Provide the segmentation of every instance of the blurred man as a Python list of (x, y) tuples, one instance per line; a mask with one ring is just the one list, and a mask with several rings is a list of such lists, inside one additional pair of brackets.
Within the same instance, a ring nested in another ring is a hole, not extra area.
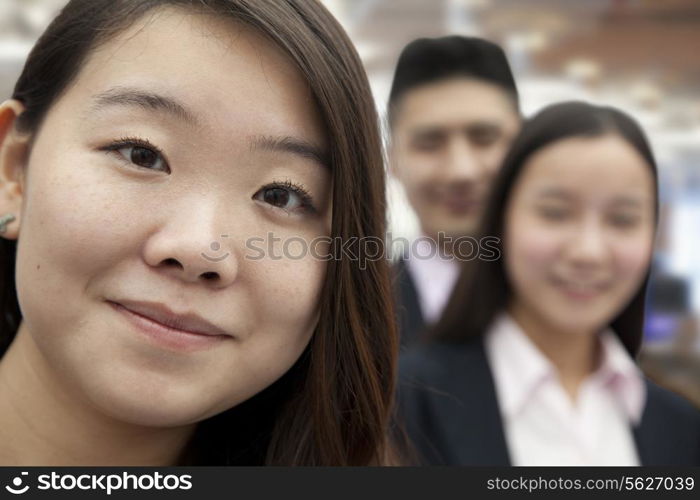
[(459, 261), (453, 258), (449, 240), (475, 234), (490, 183), (520, 126), (520, 118), (517, 89), (505, 54), (499, 46), (482, 39), (451, 36), (437, 39), (419, 39), (408, 44), (400, 55), (390, 94), (388, 118), (391, 132), (390, 161), (392, 174), (402, 183), (410, 203), (417, 214), (425, 241), (412, 247), (418, 255), (407, 254), (397, 265), (397, 295), (400, 333), (403, 346), (410, 344), (425, 327), (438, 319), (459, 273)]

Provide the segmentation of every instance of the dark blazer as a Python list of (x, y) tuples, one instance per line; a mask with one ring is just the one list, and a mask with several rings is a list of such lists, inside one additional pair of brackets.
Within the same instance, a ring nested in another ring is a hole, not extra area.
[(425, 328), (425, 322), (421, 310), (416, 287), (406, 264), (405, 260), (401, 259), (393, 266), (394, 277), (394, 287), (397, 321), (398, 328), (402, 350), (405, 350), (408, 346), (416, 341)]
[[(419, 463), (427, 465), (511, 465), (493, 379), (481, 336), (465, 344), (423, 343), (415, 345), (401, 356), (398, 401), (398, 423), (403, 426), (417, 453)], [(646, 380), (647, 400), (640, 425), (632, 429), (641, 465), (700, 465), (700, 411), (679, 396)]]

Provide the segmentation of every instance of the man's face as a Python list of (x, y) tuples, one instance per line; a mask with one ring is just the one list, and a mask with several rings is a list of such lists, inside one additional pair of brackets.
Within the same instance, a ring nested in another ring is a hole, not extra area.
[(458, 77), (424, 85), (406, 92), (397, 103), (392, 129), (391, 163), (393, 172), (403, 185), (409, 200), (419, 219), (422, 231), (435, 238), (439, 231), (454, 237), (471, 235), (475, 232), (490, 183), (520, 126), (520, 118), (514, 103), (505, 91), (496, 85), (472, 78)]

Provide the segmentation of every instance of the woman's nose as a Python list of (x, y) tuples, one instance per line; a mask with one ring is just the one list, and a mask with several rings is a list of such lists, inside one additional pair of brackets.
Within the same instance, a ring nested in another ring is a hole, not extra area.
[(576, 229), (569, 245), (569, 257), (576, 262), (583, 264), (597, 264), (606, 258), (608, 251), (608, 246), (604, 229), (599, 221), (588, 218), (581, 223)]
[(189, 283), (201, 283), (215, 287), (226, 287), (235, 280), (238, 272), (238, 261), (234, 247), (234, 239), (228, 228), (221, 227), (221, 218), (214, 210), (201, 208), (194, 213), (180, 217), (172, 216), (148, 238), (143, 251), (144, 259), (148, 265), (168, 275)]

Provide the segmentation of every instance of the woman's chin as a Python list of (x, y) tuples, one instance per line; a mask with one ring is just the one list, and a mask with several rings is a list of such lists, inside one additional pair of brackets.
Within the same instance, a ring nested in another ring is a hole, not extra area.
[(176, 427), (190, 425), (205, 419), (220, 411), (216, 408), (212, 407), (211, 403), (186, 394), (177, 394), (171, 391), (162, 391), (158, 395), (150, 391), (132, 390), (121, 390), (114, 388), (118, 390), (102, 391), (89, 397), (93, 405), (103, 414), (110, 418), (126, 424), (147, 427)]
[(567, 311), (563, 309), (559, 313), (549, 318), (549, 322), (558, 330), (573, 335), (589, 335), (600, 330), (601, 325), (606, 325), (607, 315), (603, 315), (583, 309)]

